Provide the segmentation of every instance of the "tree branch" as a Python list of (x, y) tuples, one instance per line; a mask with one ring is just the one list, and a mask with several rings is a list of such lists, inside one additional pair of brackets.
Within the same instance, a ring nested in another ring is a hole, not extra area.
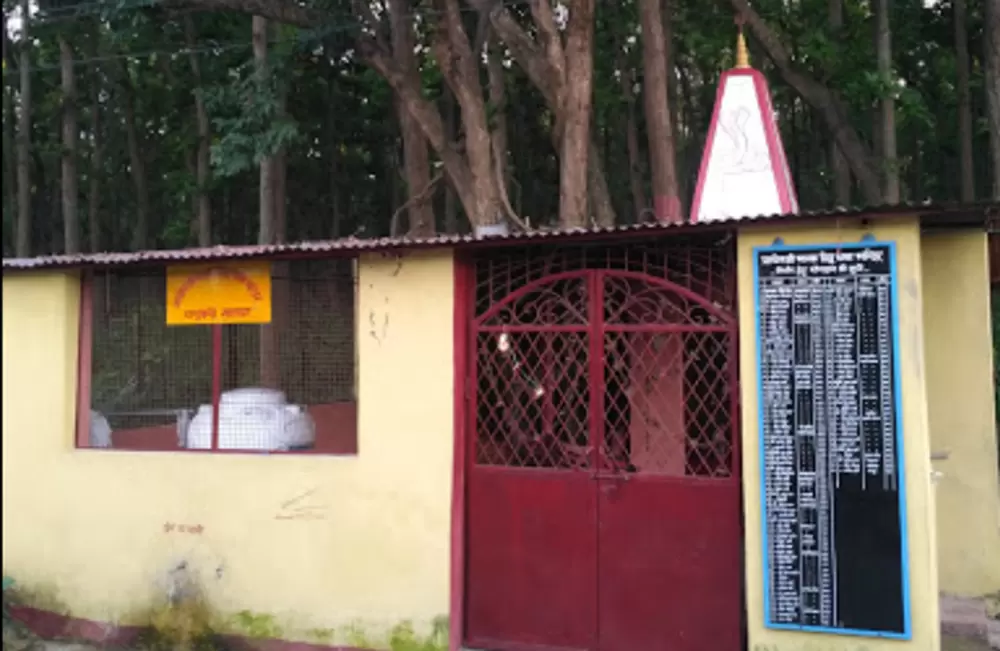
[(358, 39), (358, 53), (362, 60), (384, 78), (398, 95), (405, 108), (415, 118), (428, 142), (441, 160), (451, 184), (459, 196), (463, 206), (470, 206), (473, 200), (470, 193), (472, 186), (471, 172), (466, 161), (447, 138), (443, 122), (437, 107), (423, 97), (420, 88), (414, 86), (404, 73), (396, 66), (394, 61), (387, 51), (379, 46), (374, 37), (363, 33)]
[[(424, 188), (417, 194), (412, 196), (398, 208), (393, 214), (390, 221), (390, 237), (399, 237), (399, 222), (400, 218), (405, 211), (412, 207), (426, 203), (433, 195), (433, 191), (435, 187), (443, 178), (443, 173), (439, 171), (432, 177)], [(414, 225), (408, 224), (409, 228), (412, 229)]]
[(531, 0), (530, 5), (531, 13), (539, 31), (539, 40), (553, 71), (561, 87), (565, 81), (565, 58), (561, 35), (556, 25), (551, 5), (549, 0)]
[(848, 162), (849, 166), (861, 185), (867, 202), (872, 205), (882, 204), (883, 200), (879, 174), (870, 149), (850, 124), (843, 106), (831, 89), (796, 67), (778, 35), (750, 5), (748, 0), (727, 0), (743, 20), (778, 69), (785, 81), (822, 116), (827, 127), (835, 139)]

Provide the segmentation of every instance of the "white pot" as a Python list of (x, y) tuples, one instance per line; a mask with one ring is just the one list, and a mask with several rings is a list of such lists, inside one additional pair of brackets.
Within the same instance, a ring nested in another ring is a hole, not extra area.
[[(234, 450), (266, 450), (277, 451), (310, 446), (315, 443), (315, 425), (310, 415), (299, 406), (287, 404), (285, 396), (281, 391), (258, 388), (242, 388), (223, 393), (220, 399), (219, 430), (219, 449)], [(201, 405), (187, 429), (186, 447), (190, 449), (210, 449), (213, 409), (211, 405)]]
[(108, 448), (113, 447), (113, 439), (112, 430), (108, 421), (103, 414), (95, 410), (90, 410), (89, 446), (96, 448)]

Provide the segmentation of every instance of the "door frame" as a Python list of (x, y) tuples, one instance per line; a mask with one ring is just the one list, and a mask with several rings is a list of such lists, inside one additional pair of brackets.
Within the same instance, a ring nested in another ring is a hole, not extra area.
[[(475, 413), (467, 404), (470, 391), (469, 363), (474, 333), (472, 326), (474, 315), (475, 261), (472, 255), (453, 249), (453, 397), (454, 401), (453, 440), (453, 466), (450, 535), (449, 620), (449, 651), (464, 651), (465, 631), (465, 596), (467, 571), (466, 558), (468, 443), (471, 415)], [(732, 400), (734, 410), (731, 416), (733, 420), (733, 471), (739, 483), (738, 491), (742, 496), (742, 473), (739, 466), (741, 457), (739, 392), (734, 386)], [(730, 354), (734, 356), (732, 363), (739, 364), (738, 343), (738, 312), (734, 312), (729, 318), (731, 330)], [(679, 287), (674, 289), (701, 299), (697, 294)], [(738, 383), (738, 370), (733, 373)], [(742, 517), (739, 526), (743, 528)], [(547, 651), (540, 647), (537, 651)]]
[(462, 651), (465, 633), (466, 525), (466, 453), (469, 411), (467, 403), (468, 383), (468, 363), (470, 347), (473, 279), (474, 266), (470, 258), (453, 249), (453, 271), (454, 285), (453, 308), (454, 312), (453, 355), (454, 366), (453, 371), (454, 416), (453, 427), (453, 470), (450, 539), (449, 631), (449, 651)]

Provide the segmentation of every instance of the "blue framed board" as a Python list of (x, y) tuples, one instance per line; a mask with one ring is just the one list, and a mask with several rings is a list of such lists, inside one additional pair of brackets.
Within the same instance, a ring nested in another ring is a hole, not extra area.
[(753, 249), (754, 290), (761, 489), (765, 624), (768, 628), (903, 639), (911, 638), (909, 577), (899, 361), (898, 297), (895, 243), (866, 239), (859, 242), (792, 246), (779, 243)]

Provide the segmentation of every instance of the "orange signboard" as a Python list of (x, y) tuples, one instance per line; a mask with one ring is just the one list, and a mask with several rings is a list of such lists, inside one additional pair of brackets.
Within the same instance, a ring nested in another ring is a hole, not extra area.
[(168, 325), (244, 324), (270, 323), (271, 319), (271, 266), (269, 262), (246, 262), (172, 266), (167, 268), (166, 285), (166, 321)]

